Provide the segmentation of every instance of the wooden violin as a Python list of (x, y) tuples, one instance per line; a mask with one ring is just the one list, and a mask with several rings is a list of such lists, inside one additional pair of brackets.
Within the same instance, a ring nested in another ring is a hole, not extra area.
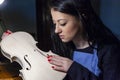
[(1, 44), (1, 50), (2, 54), (12, 62), (15, 61), (21, 65), (22, 69), (20, 70), (20, 74), (19, 74), (22, 78), (24, 80), (61, 80), (65, 77), (66, 73), (53, 70), (51, 67), (52, 65), (48, 62), (46, 57), (48, 56), (46, 55), (56, 55), (50, 51), (49, 52), (45, 52), (39, 49), (36, 45), (37, 41), (34, 40), (34, 39), (29, 33), (20, 31), (19, 32), (15, 32), (9, 35), (2, 40), (0, 44)]

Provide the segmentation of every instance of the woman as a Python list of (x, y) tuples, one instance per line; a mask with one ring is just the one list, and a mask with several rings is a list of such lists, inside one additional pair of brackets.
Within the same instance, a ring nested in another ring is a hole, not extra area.
[(51, 28), (51, 36), (53, 43), (53, 52), (57, 54), (59, 54), (59, 56), (52, 56), (54, 55), (48, 56), (48, 59), (49, 63), (53, 64), (52, 68), (55, 70), (60, 71), (67, 73), (66, 78), (65, 76), (64, 80), (120, 80), (120, 61), (120, 49), (119, 51), (120, 46), (120, 42), (108, 28), (104, 25), (100, 19), (95, 13), (93, 10), (93, 9), (89, 0), (49, 0), (49, 4), (51, 15), (53, 22), (54, 25)]

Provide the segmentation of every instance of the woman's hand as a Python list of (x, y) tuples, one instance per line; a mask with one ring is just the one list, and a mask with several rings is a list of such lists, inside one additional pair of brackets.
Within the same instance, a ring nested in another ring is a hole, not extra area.
[(2, 39), (3, 39), (7, 36), (13, 32), (9, 30), (5, 31), (7, 32), (4, 32), (1, 38)]
[(50, 55), (52, 56), (48, 56), (48, 60), (50, 64), (55, 65), (51, 67), (53, 68), (53, 69), (58, 71), (67, 72), (73, 62), (73, 61), (67, 58), (56, 55)]

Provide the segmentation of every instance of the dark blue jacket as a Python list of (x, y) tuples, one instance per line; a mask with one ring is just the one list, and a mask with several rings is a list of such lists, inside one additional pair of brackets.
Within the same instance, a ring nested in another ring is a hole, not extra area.
[[(76, 61), (75, 60), (69, 69), (65, 78), (63, 79), (66, 80), (120, 80), (120, 46), (114, 45), (107, 45), (101, 48), (102, 49), (97, 50), (97, 55), (98, 61), (96, 61), (97, 65), (97, 66), (100, 70), (99, 74), (97, 76), (94, 71), (93, 73), (92, 70), (91, 70), (82, 64), (79, 63), (79, 60), (78, 62)], [(86, 52), (85, 56), (87, 54)], [(93, 52), (92, 54), (94, 54)], [(95, 66), (94, 68), (96, 68)]]

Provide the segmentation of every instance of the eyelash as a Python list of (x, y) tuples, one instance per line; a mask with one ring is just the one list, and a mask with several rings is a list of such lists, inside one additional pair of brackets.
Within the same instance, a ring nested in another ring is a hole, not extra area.
[[(61, 26), (65, 26), (67, 24), (65, 23), (61, 24), (59, 25)], [(52, 24), (55, 26), (56, 26), (56, 23)]]
[(61, 24), (59, 25), (61, 26), (65, 26), (67, 24), (65, 23)]

